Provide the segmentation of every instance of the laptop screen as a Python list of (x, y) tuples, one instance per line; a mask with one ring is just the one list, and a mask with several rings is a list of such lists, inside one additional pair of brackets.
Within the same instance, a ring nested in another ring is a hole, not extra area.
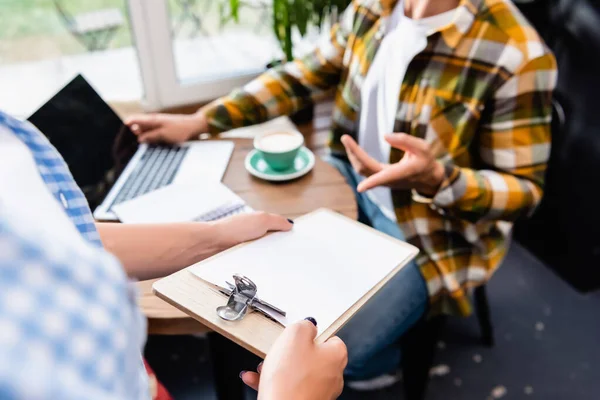
[(130, 130), (126, 127), (118, 116), (102, 99), (82, 76), (78, 75), (28, 119), (48, 138), (65, 160), (77, 183), (82, 189), (92, 209), (100, 204), (137, 149), (137, 140)]

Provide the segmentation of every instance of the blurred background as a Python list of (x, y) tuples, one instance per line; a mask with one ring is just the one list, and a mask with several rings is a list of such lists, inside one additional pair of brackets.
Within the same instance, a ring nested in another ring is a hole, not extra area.
[[(0, 8), (0, 106), (8, 112), (25, 117), (76, 74), (81, 73), (90, 81), (105, 99), (114, 103), (143, 103), (146, 109), (158, 109), (209, 100), (225, 93), (263, 71), (268, 63), (282, 58), (283, 54), (273, 30), (271, 0), (244, 0), (232, 13), (230, 1), (198, 0), (86, 0), (1, 0)], [(312, 24), (302, 39), (297, 30), (293, 31), (296, 55), (308, 50), (319, 34)]]

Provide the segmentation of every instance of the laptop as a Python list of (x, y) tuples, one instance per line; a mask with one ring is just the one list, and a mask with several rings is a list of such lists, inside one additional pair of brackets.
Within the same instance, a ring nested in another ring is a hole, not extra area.
[(204, 180), (221, 181), (233, 151), (234, 143), (230, 141), (194, 141), (174, 146), (138, 144), (136, 137), (117, 115), (82, 76), (78, 75), (45, 104), (28, 118), (49, 140), (64, 158), (78, 184), (82, 189), (92, 209), (97, 220), (110, 221), (118, 220), (112, 208), (116, 205), (170, 184), (192, 184)]

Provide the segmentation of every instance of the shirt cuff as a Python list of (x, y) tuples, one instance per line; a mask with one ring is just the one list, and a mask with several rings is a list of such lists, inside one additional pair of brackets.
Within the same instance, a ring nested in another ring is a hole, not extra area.
[(208, 128), (208, 132), (212, 135), (216, 135), (229, 130), (233, 128), (228, 122), (230, 122), (230, 115), (223, 115), (228, 113), (226, 108), (225, 108), (223, 99), (217, 99), (206, 105), (202, 108), (207, 124)]
[(427, 204), (434, 210), (438, 211), (441, 215), (445, 215), (443, 208), (447, 208), (453, 205), (462, 195), (456, 186), (461, 180), (462, 176), (460, 168), (450, 163), (444, 165), (444, 178), (436, 193), (432, 196), (425, 195), (420, 193), (416, 190), (412, 188), (412, 201), (423, 204)]

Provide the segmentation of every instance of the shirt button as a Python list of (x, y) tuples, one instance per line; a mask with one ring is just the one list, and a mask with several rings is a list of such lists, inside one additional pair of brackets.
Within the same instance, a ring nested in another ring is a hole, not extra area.
[(68, 202), (65, 196), (61, 191), (59, 194), (59, 197), (64, 208), (67, 209), (68, 209)]

